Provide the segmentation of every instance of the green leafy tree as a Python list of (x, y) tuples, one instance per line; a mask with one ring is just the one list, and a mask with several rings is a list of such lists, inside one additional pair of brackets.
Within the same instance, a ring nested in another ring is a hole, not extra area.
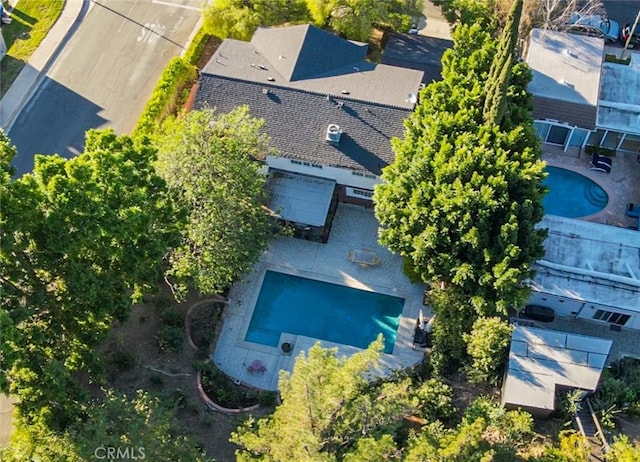
[(3, 340), (0, 346), (0, 390), (18, 396), (21, 414), (35, 420), (42, 418), (55, 428), (64, 428), (77, 409), (82, 396), (72, 377), (72, 373), (93, 364), (93, 348), (104, 338), (113, 319), (125, 319), (134, 300), (139, 300), (144, 292), (153, 290), (159, 274), (159, 264), (171, 245), (178, 242), (174, 208), (167, 199), (165, 182), (155, 174), (152, 165), (156, 152), (147, 142), (136, 146), (128, 136), (116, 136), (112, 131), (88, 131), (85, 152), (70, 161), (56, 156), (36, 156), (34, 172), (11, 181), (5, 168), (2, 178), (0, 221), (2, 225), (0, 244), (0, 335)]
[(169, 254), (170, 267), (168, 273), (179, 296), (189, 288), (194, 288), (204, 294), (216, 293), (229, 288), (236, 279), (250, 268), (267, 246), (273, 220), (263, 206), (266, 199), (264, 189), (265, 176), (261, 171), (261, 162), (268, 150), (268, 137), (261, 132), (263, 121), (251, 117), (247, 105), (226, 114), (217, 114), (211, 110), (192, 111), (187, 116), (167, 124), (165, 131), (156, 141), (159, 149), (157, 170), (166, 181), (172, 198), (189, 214), (183, 232), (182, 243)]
[(459, 24), (464, 24), (468, 25), (475, 24), (479, 24), (485, 27), (494, 25), (495, 21), (495, 0), (434, 0), (433, 2), (436, 6), (440, 6), (442, 12), (446, 20), (452, 25)]
[(605, 454), (605, 460), (608, 462), (635, 462), (640, 460), (640, 445), (636, 442), (632, 443), (627, 435), (622, 435), (615, 438), (609, 449)]
[(465, 364), (468, 359), (464, 334), (471, 330), (475, 317), (475, 311), (468, 298), (465, 294), (454, 288), (447, 288), (443, 289), (432, 289), (429, 293), (429, 304), (435, 315), (433, 327), (432, 351), (429, 360), (436, 374), (443, 375), (454, 371)]
[(336, 349), (326, 350), (317, 344), (308, 351), (308, 356), (301, 355), (297, 358), (292, 374), (281, 372), (279, 386), (282, 402), (271, 416), (256, 421), (251, 419), (232, 434), (231, 441), (239, 445), (240, 449), (237, 453), (239, 460), (287, 461), (295, 460), (316, 461), (338, 460), (354, 451), (348, 458), (355, 460), (360, 457), (374, 458), (372, 446), (368, 448), (357, 442), (365, 438), (374, 438), (380, 452), (395, 452), (392, 441), (385, 437), (378, 441), (378, 435), (394, 435), (399, 429), (400, 417), (407, 415), (411, 406), (411, 383), (409, 379), (369, 383), (371, 373), (377, 366), (383, 346), (381, 335), (368, 349), (348, 357), (338, 357)]
[(507, 360), (513, 328), (509, 323), (498, 317), (486, 318), (482, 317), (475, 320), (470, 334), (464, 334), (463, 338), (467, 344), (467, 351), (472, 360), (467, 372), (468, 377), (472, 383), (486, 383), (497, 384), (500, 378), (500, 373)]
[(508, 15), (490, 71), (485, 87), (486, 96), (484, 104), (483, 117), (486, 124), (501, 125), (507, 111), (507, 94), (510, 78), (515, 57), (516, 47), (518, 40), (518, 35), (519, 25), (523, 7), (523, 0), (514, 0)]
[(423, 427), (422, 431), (408, 441), (405, 462), (431, 461), (436, 462), (460, 462), (511, 461), (516, 460), (515, 455), (527, 437), (532, 433), (533, 421), (530, 415), (521, 411), (507, 411), (500, 404), (484, 398), (479, 398), (465, 412), (462, 422), (456, 427), (449, 429), (444, 427), (439, 421)]
[(177, 434), (174, 410), (162, 404), (160, 400), (140, 390), (133, 399), (109, 391), (103, 400), (86, 403), (84, 418), (73, 423), (63, 432), (55, 432), (41, 423), (30, 424), (22, 418), (18, 418), (15, 431), (11, 437), (10, 444), (0, 455), (3, 461), (12, 462), (21, 462), (27, 460), (38, 460), (42, 462), (76, 462), (106, 459), (106, 448), (118, 449), (124, 454), (121, 459), (162, 461), (169, 462), (179, 461), (204, 462), (209, 460), (191, 440)]
[(258, 26), (269, 26), (281, 24), (288, 22), (304, 22), (310, 17), (304, 0), (218, 0), (209, 4), (204, 8), (203, 17), (203, 27), (207, 33), (222, 38), (230, 38), (249, 41)]
[(587, 438), (581, 434), (573, 431), (562, 431), (559, 436), (559, 441), (557, 446), (553, 446), (547, 449), (544, 455), (540, 458), (540, 462), (583, 462), (588, 460), (591, 453), (591, 446)]

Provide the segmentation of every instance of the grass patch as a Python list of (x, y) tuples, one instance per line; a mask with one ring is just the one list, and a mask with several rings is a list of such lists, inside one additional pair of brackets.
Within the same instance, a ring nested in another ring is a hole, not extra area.
[(60, 15), (64, 6), (65, 0), (20, 0), (15, 6), (10, 14), (13, 19), (11, 24), (3, 25), (2, 32), (8, 49), (7, 54), (3, 60), (0, 75), (0, 97), (4, 95), (36, 49), (45, 37)]
[(619, 64), (628, 65), (630, 64), (631, 58), (630, 56), (626, 58), (618, 58), (616, 55), (612, 54), (606, 54), (605, 57), (605, 61)]

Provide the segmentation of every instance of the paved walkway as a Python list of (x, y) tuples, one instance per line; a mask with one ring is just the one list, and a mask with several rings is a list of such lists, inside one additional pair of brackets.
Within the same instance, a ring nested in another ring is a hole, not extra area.
[[(230, 294), (228, 307), (223, 315), (223, 325), (213, 355), (213, 361), (222, 371), (239, 381), (262, 389), (277, 390), (279, 370), (291, 371), (296, 357), (302, 352), (308, 350), (318, 339), (282, 333), (278, 346), (287, 341), (294, 346), (290, 353), (283, 353), (279, 347), (272, 347), (249, 342), (244, 340), (262, 284), (265, 272), (270, 269), (290, 274), (404, 298), (405, 302), (393, 353), (383, 355), (382, 366), (384, 370), (415, 365), (423, 359), (423, 352), (413, 349), (413, 335), (420, 309), (426, 317), (431, 314), (422, 304), (424, 286), (420, 284), (411, 284), (402, 271), (402, 260), (377, 244), (377, 222), (371, 210), (341, 203), (337, 210), (328, 244), (324, 244), (292, 238), (278, 238), (274, 240), (244, 282), (233, 287)], [(349, 251), (365, 248), (380, 257), (379, 265), (364, 268), (348, 259)], [(361, 350), (351, 346), (332, 343), (322, 340), (323, 347), (337, 347), (340, 355), (348, 355)], [(266, 371), (259, 373), (251, 372), (249, 367), (256, 359), (266, 366)], [(344, 322), (336, 318), (335, 323)]]

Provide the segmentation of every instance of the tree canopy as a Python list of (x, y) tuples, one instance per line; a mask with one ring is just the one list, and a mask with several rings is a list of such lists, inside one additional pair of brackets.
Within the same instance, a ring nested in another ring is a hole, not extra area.
[(106, 396), (99, 401), (95, 400), (85, 403), (82, 418), (70, 424), (68, 428), (60, 432), (53, 431), (41, 422), (29, 423), (19, 416), (9, 445), (5, 450), (0, 449), (0, 458), (7, 462), (22, 462), (28, 460), (37, 460), (41, 462), (78, 462), (113, 458), (107, 458), (107, 448), (119, 450), (121, 455), (117, 460), (148, 460), (162, 462), (173, 462), (178, 461), (201, 462), (210, 461), (192, 441), (177, 434), (173, 410), (157, 398), (139, 390), (132, 399), (108, 390)]
[(235, 280), (250, 268), (267, 246), (274, 221), (264, 207), (265, 197), (265, 178), (260, 161), (269, 152), (268, 137), (261, 132), (264, 121), (250, 117), (248, 106), (243, 106), (227, 114), (219, 114), (207, 109), (194, 111), (165, 125), (164, 133), (157, 138), (158, 154), (157, 171), (166, 180), (170, 196), (185, 211), (187, 216), (182, 235), (182, 242), (170, 252), (168, 274), (177, 293), (181, 294), (191, 287), (205, 294), (217, 293), (228, 289)]
[(55, 156), (36, 156), (34, 172), (12, 181), (6, 162), (14, 150), (3, 148), (3, 170), (1, 186), (0, 237), (0, 333), (3, 340), (0, 349), (0, 390), (18, 396), (21, 413), (34, 419), (41, 418), (55, 428), (64, 428), (71, 413), (77, 412), (81, 393), (70, 374), (92, 364), (94, 347), (105, 335), (114, 319), (126, 319), (133, 301), (139, 299), (143, 292), (153, 290), (159, 274), (159, 264), (170, 246), (178, 242), (178, 231), (174, 223), (175, 209), (167, 199), (165, 183), (154, 171), (152, 165), (156, 151), (147, 143), (136, 145), (128, 136), (116, 136), (112, 131), (92, 131), (87, 132), (85, 153), (70, 160)]
[(544, 165), (539, 159), (539, 143), (532, 128), (526, 84), (531, 76), (524, 65), (517, 64), (511, 68), (511, 82), (504, 95), (507, 99), (503, 127), (484, 123), (482, 110), (485, 98), (485, 85), (496, 48), (490, 34), (479, 26), (459, 25), (454, 34), (455, 46), (443, 58), (443, 81), (430, 84), (422, 92), (417, 107), (406, 122), (404, 139), (394, 139), (392, 145), (397, 159), (383, 171), (384, 184), (377, 186), (374, 197), (376, 215), (381, 225), (379, 235), (381, 243), (409, 260), (415, 273), (425, 282), (455, 286), (468, 296), (479, 314), (506, 313), (507, 306), (521, 306), (529, 292), (519, 283), (532, 275), (531, 265), (543, 252), (542, 244), (545, 232), (533, 228), (543, 215), (542, 205)]
[(286, 23), (303, 23), (312, 21), (316, 26), (323, 28), (328, 26), (348, 39), (364, 41), (369, 41), (373, 25), (380, 26), (402, 31), (407, 31), (413, 18), (421, 15), (422, 3), (418, 0), (393, 0), (389, 1), (367, 0), (254, 0), (247, 1), (236, 0), (218, 0), (204, 8), (204, 27), (207, 32), (221, 38), (233, 38), (243, 40), (249, 40), (258, 26), (271, 26)]

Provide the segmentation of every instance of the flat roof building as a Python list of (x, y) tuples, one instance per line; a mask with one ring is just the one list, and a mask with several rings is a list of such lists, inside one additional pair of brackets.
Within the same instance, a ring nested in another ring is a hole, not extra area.
[(502, 405), (513, 408), (521, 408), (539, 416), (546, 416), (555, 409), (555, 394), (557, 386), (593, 392), (597, 387), (599, 380), (612, 344), (611, 340), (523, 326), (515, 326), (510, 349), (508, 366), (502, 392)]

